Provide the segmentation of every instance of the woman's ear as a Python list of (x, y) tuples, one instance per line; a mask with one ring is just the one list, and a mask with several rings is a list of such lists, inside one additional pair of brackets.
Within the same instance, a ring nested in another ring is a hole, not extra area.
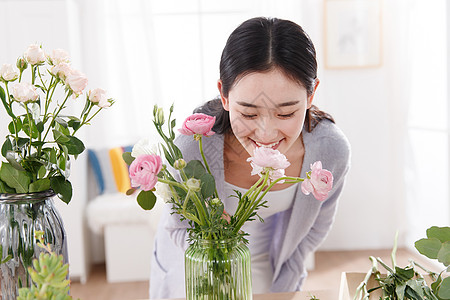
[(228, 98), (224, 96), (222, 88), (222, 81), (219, 79), (217, 83), (217, 85), (220, 95), (223, 108), (227, 111), (229, 111), (229, 103)]
[(315, 93), (320, 82), (321, 81), (317, 78), (316, 77), (314, 89), (313, 93), (309, 96), (308, 97), (308, 102), (307, 100), (308, 104), (307, 107), (308, 109), (311, 108), (311, 107)]

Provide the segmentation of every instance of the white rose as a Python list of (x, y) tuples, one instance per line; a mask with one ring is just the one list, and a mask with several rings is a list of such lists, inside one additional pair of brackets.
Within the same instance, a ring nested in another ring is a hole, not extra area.
[(41, 47), (40, 46), (36, 44), (33, 44), (29, 46), (24, 55), (27, 61), (32, 65), (33, 65), (39, 64), (45, 62), (45, 54)]
[(58, 64), (51, 67), (49, 71), (50, 73), (64, 81), (65, 81), (68, 75), (72, 72), (72, 68), (71, 67), (68, 63), (62, 62)]
[(66, 83), (76, 96), (80, 95), (86, 87), (88, 83), (88, 79), (87, 78), (84, 74), (77, 70), (73, 70), (67, 75), (65, 84)]
[(144, 138), (140, 140), (133, 146), (131, 154), (132, 157), (136, 158), (141, 155), (148, 154), (157, 154), (157, 145), (149, 143), (149, 139)]
[(37, 100), (39, 96), (37, 92), (35, 87), (31, 84), (23, 82), (14, 85), (12, 89), (12, 94), (15, 100), (23, 103), (35, 101)]
[(13, 66), (9, 64), (3, 64), (1, 68), (0, 69), (0, 79), (2, 79), (5, 81), (13, 81), (18, 78), (19, 74), (16, 70), (14, 70)]
[(62, 49), (53, 49), (51, 53), (47, 55), (47, 56), (49, 60), (52, 65), (57, 65), (61, 63), (69, 63), (70, 61), (69, 53)]
[(168, 203), (172, 198), (172, 193), (170, 189), (169, 185), (161, 182), (157, 182), (156, 187), (155, 185), (156, 190), (156, 194), (166, 203)]
[(111, 106), (111, 104), (108, 100), (106, 96), (106, 91), (100, 88), (97, 88), (93, 90), (90, 90), (88, 94), (88, 98), (91, 102), (96, 103), (99, 107), (104, 108)]

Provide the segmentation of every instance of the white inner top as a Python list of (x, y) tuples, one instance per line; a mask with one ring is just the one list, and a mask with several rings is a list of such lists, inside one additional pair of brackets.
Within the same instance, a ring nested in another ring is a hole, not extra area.
[[(273, 228), (272, 224), (274, 220), (272, 216), (279, 212), (286, 210), (292, 207), (298, 184), (294, 184), (284, 189), (275, 191), (269, 191), (264, 198), (267, 207), (263, 207), (258, 210), (258, 215), (265, 221), (261, 223), (257, 217), (254, 221), (246, 222), (242, 230), (250, 235), (245, 237), (250, 241), (248, 245), (251, 255), (252, 276), (253, 286), (253, 293), (265, 293), (269, 292), (273, 276), (271, 262), (269, 258), (269, 253), (270, 243), (272, 238)], [(224, 202), (224, 207), (227, 213), (233, 215), (237, 208), (238, 202), (238, 198), (234, 197), (229, 197)], [(225, 182), (225, 192), (227, 196), (236, 195), (235, 190), (239, 190), (243, 195), (248, 190)]]

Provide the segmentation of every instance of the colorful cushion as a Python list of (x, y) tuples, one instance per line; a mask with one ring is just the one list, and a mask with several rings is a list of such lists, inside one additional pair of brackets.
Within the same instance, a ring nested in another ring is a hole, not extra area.
[(102, 149), (98, 150), (88, 149), (88, 154), (90, 165), (92, 168), (99, 190), (99, 194), (115, 193), (118, 192), (125, 193), (131, 186), (129, 177), (128, 168), (122, 157), (122, 152), (130, 152), (132, 148), (130, 145), (126, 147), (117, 147), (109, 149)]

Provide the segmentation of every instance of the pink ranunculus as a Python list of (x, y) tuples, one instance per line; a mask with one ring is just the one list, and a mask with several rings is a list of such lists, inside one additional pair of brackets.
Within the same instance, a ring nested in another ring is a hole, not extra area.
[(68, 75), (67, 73), (66, 83), (76, 96), (79, 96), (83, 91), (86, 87), (88, 83), (88, 79), (87, 78), (83, 73), (77, 70), (72, 70)]
[(320, 201), (325, 200), (328, 196), (328, 194), (332, 188), (333, 184), (333, 176), (331, 172), (325, 169), (322, 169), (322, 162), (318, 161), (311, 165), (311, 172), (309, 177), (302, 182), (301, 187), (303, 193), (308, 195), (312, 193), (315, 198)]
[(152, 190), (155, 186), (157, 182), (157, 174), (161, 171), (162, 165), (162, 161), (160, 156), (153, 154), (145, 154), (137, 157), (131, 164), (129, 168), (129, 172), (131, 181), (131, 186), (135, 188), (140, 187), (141, 190), (147, 191)]
[[(285, 156), (277, 150), (271, 148), (261, 147), (257, 147), (254, 152), (254, 156), (247, 159), (247, 161), (251, 163), (252, 169), (251, 175), (259, 174), (261, 177), (265, 172), (269, 172), (269, 177), (271, 181), (275, 180), (284, 176), (284, 171), (290, 164)], [(278, 183), (282, 183), (285, 181), (281, 181)]]
[(215, 133), (211, 130), (215, 122), (216, 118), (202, 113), (195, 113), (187, 118), (184, 122), (181, 129), (179, 129), (179, 133), (186, 135), (192, 135), (197, 134), (206, 136), (210, 136)]

